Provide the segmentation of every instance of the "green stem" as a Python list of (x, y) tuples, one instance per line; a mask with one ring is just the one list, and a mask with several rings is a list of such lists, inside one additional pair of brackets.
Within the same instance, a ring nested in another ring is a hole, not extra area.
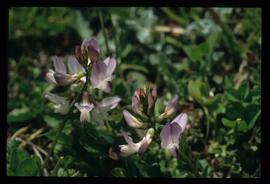
[(185, 19), (182, 18), (172, 11), (170, 8), (166, 7), (161, 7), (161, 10), (170, 18), (179, 24), (186, 24), (186, 23)]
[(107, 53), (105, 54), (110, 54), (109, 46), (108, 41), (107, 35), (104, 27), (104, 22), (102, 10), (98, 10), (99, 19), (101, 26), (104, 38), (105, 38), (106, 49)]
[(196, 167), (188, 157), (181, 151), (179, 151), (179, 153), (181, 157), (182, 158), (187, 161), (187, 162), (189, 166), (193, 171), (195, 173), (196, 177), (200, 177), (200, 175)]
[(210, 120), (208, 111), (204, 106), (203, 109), (207, 120), (206, 123), (206, 131), (205, 138), (208, 139), (210, 130)]
[[(69, 117), (68, 116), (68, 115), (71, 111), (72, 108), (70, 108), (62, 124), (60, 124), (60, 126), (58, 130), (57, 135), (53, 142), (50, 150), (42, 166), (41, 170), (44, 171), (44, 170), (47, 166), (49, 159), (52, 155), (54, 151), (55, 146), (57, 143), (58, 139), (59, 139), (62, 132)], [(89, 71), (86, 67), (85, 69), (87, 74), (86, 75), (86, 82), (85, 82), (83, 87), (81, 91), (81, 94), (76, 96), (74, 100), (71, 102), (70, 107), (74, 107), (73, 106), (76, 101), (78, 101), (79, 97), (81, 97), (83, 93), (83, 91), (87, 89), (87, 86), (89, 82)], [(42, 174), (44, 174), (43, 171)]]
[(41, 168), (42, 172), (46, 167), (48, 163), (49, 159), (52, 155), (54, 150), (54, 148), (58, 140), (59, 139), (63, 129), (65, 125), (66, 121), (64, 121), (60, 126), (58, 130), (57, 135), (53, 142), (50, 150), (49, 153), (46, 158), (43, 165), (42, 166), (42, 170)]

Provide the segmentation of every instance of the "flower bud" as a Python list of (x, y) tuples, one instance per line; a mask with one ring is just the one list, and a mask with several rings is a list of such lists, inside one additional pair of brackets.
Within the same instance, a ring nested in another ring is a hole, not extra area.
[(133, 116), (126, 110), (123, 111), (124, 118), (127, 123), (130, 127), (138, 128), (142, 127), (143, 124), (138, 119)]

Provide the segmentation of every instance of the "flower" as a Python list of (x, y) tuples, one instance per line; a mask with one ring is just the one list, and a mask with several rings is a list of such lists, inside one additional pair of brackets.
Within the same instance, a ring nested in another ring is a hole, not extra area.
[(81, 46), (81, 50), (80, 52), (77, 48), (76, 51), (77, 49), (76, 55), (80, 55), (80, 54), (84, 55), (92, 61), (95, 62), (98, 60), (99, 56), (100, 50), (98, 46), (97, 41), (94, 39), (86, 39), (82, 42)]
[(105, 119), (106, 121), (108, 116), (108, 111), (115, 108), (119, 103), (122, 100), (118, 97), (106, 97), (108, 98), (104, 98), (101, 102), (97, 103), (93, 110), (91, 111), (91, 115), (94, 121), (103, 124)]
[(46, 74), (46, 79), (50, 82), (61, 85), (67, 85), (73, 82), (79, 77), (80, 77), (79, 73), (81, 72), (84, 73), (85, 71), (83, 67), (79, 64), (77, 60), (74, 56), (70, 56), (68, 59), (67, 63), (69, 71), (69, 75), (67, 72), (67, 69), (65, 65), (60, 57), (54, 56), (52, 58), (55, 71), (51, 69)]
[(179, 147), (179, 141), (180, 135), (184, 132), (187, 122), (188, 118), (186, 113), (180, 113), (175, 119), (169, 123), (166, 124), (162, 129), (160, 135), (161, 143), (161, 147), (165, 149), (168, 149), (175, 158), (177, 155), (177, 150)]
[(145, 95), (142, 89), (140, 88), (139, 88), (134, 91), (134, 95), (132, 97), (132, 109), (135, 113), (140, 114), (142, 114), (143, 107), (140, 99), (140, 96), (144, 96)]
[(148, 105), (148, 109), (150, 109), (154, 106), (157, 95), (157, 91), (156, 86), (154, 87), (149, 89), (148, 96), (147, 97)]
[(45, 98), (46, 98), (52, 102), (55, 103), (55, 112), (58, 113), (62, 114), (63, 115), (67, 114), (70, 108), (70, 105), (67, 99), (67, 98), (56, 95), (52, 93), (49, 92), (45, 94)]
[(113, 78), (112, 75), (113, 71), (114, 72), (116, 65), (116, 60), (113, 58), (107, 57), (104, 61), (100, 61), (96, 62), (93, 63), (91, 75), (90, 79), (93, 87), (96, 88), (100, 89), (107, 93), (111, 92), (112, 84), (111, 82)]
[(177, 111), (178, 107), (178, 102), (179, 98), (178, 95), (176, 95), (170, 100), (172, 101), (169, 101), (165, 108), (164, 114), (163, 112), (159, 117), (161, 119), (166, 118), (170, 116), (175, 112)]
[(80, 116), (80, 121), (83, 123), (90, 122), (90, 112), (94, 107), (94, 105), (93, 104), (89, 102), (88, 92), (86, 91), (83, 92), (82, 100), (80, 104), (76, 103), (74, 104), (81, 113)]
[(149, 128), (145, 136), (142, 140), (137, 143), (134, 143), (132, 138), (129, 135), (128, 137), (128, 133), (124, 131), (121, 131), (121, 135), (122, 134), (124, 138), (127, 143), (126, 145), (119, 145), (120, 152), (120, 156), (125, 157), (138, 152), (139, 154), (143, 154), (145, 152), (152, 140), (152, 138), (154, 134), (154, 130), (153, 128)]
[(142, 122), (141, 122), (133, 116), (126, 110), (123, 111), (124, 118), (127, 123), (130, 127), (137, 128), (138, 128), (142, 127), (143, 123), (142, 125)]

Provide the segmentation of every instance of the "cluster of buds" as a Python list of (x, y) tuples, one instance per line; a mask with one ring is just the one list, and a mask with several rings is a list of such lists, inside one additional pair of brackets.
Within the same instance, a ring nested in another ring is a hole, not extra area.
[[(106, 93), (110, 93), (112, 88), (113, 73), (116, 67), (116, 59), (108, 57), (106, 59), (102, 60), (99, 59), (100, 50), (97, 43), (95, 39), (87, 39), (82, 42), (81, 46), (76, 46), (75, 51), (75, 56), (69, 56), (66, 65), (62, 59), (56, 56), (52, 57), (53, 64), (54, 70), (50, 69), (46, 74), (46, 80), (56, 85), (65, 86), (75, 84), (83, 84), (83, 90), (81, 96), (81, 103), (75, 102), (74, 106), (81, 112), (80, 121), (84, 123), (88, 122), (92, 119), (97, 122), (103, 123), (108, 115), (108, 111), (116, 107), (121, 99), (118, 97), (110, 97), (104, 98), (101, 102), (97, 102), (94, 97), (89, 94), (87, 88), (88, 85), (95, 89), (101, 90)], [(52, 93), (48, 93), (44, 96), (55, 104), (55, 112), (59, 113), (64, 115), (68, 113), (73, 104), (67, 97), (62, 97)]]
[[(177, 116), (170, 122), (168, 122), (163, 126), (161, 130), (155, 126), (156, 123), (161, 124), (162, 127), (162, 122), (165, 122), (175, 114), (178, 110), (178, 97), (176, 94), (167, 104), (163, 113), (158, 116), (155, 116), (153, 111), (154, 109), (157, 96), (157, 91), (156, 87), (149, 88), (144, 87), (144, 89), (136, 89), (132, 98), (132, 109), (136, 116), (132, 114), (126, 110), (123, 111), (123, 115), (126, 122), (129, 126), (138, 130), (142, 130), (146, 132), (143, 138), (138, 142), (134, 143), (132, 138), (128, 134), (128, 133), (122, 130), (121, 133), (127, 143), (126, 145), (119, 145), (118, 148), (118, 152), (117, 152), (120, 156), (125, 157), (135, 153), (143, 154), (147, 149), (151, 142), (154, 137), (155, 132), (160, 131), (160, 133), (161, 147), (168, 150), (175, 157), (177, 157), (177, 151), (179, 148), (179, 140), (181, 135), (184, 131), (187, 123), (188, 118), (186, 113), (181, 113)], [(111, 155), (114, 152), (110, 151)]]

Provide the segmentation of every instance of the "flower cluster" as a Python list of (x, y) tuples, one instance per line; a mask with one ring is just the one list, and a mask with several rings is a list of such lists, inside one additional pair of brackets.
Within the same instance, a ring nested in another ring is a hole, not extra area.
[[(155, 132), (160, 130), (154, 124), (159, 123), (166, 121), (170, 117), (177, 112), (178, 108), (178, 101), (179, 99), (177, 95), (173, 97), (171, 101), (166, 105), (164, 112), (160, 115), (156, 117), (153, 112), (157, 96), (157, 91), (156, 87), (149, 88), (145, 87), (143, 88), (136, 89), (132, 98), (132, 109), (135, 114), (136, 115), (132, 115), (129, 111), (125, 110), (123, 111), (123, 115), (126, 122), (132, 128), (145, 130), (145, 135), (138, 143), (134, 143), (132, 138), (128, 134), (128, 133), (122, 130), (121, 133), (127, 143), (128, 144), (123, 145), (119, 145), (119, 156), (125, 157), (135, 153), (141, 154), (145, 152), (154, 137)], [(181, 135), (184, 131), (187, 123), (187, 113), (181, 113), (170, 122), (167, 122), (162, 128), (160, 132), (161, 147), (168, 150), (175, 158), (177, 155), (177, 151), (179, 147), (179, 140)]]
[(116, 107), (121, 99), (118, 97), (109, 97), (105, 98), (99, 102), (95, 99), (94, 95), (90, 95), (88, 91), (88, 85), (94, 89), (99, 89), (106, 93), (110, 93), (112, 89), (112, 85), (113, 73), (116, 67), (116, 59), (109, 57), (103, 60), (99, 59), (100, 50), (97, 43), (95, 39), (87, 39), (82, 42), (81, 46), (76, 46), (75, 51), (75, 56), (69, 56), (66, 63), (59, 57), (53, 56), (52, 58), (54, 69), (50, 69), (46, 74), (46, 80), (56, 85), (64, 86), (76, 84), (82, 84), (83, 86), (80, 96), (81, 96), (81, 101), (77, 103), (77, 99), (69, 99), (72, 97), (62, 97), (52, 93), (46, 93), (45, 97), (55, 104), (55, 112), (64, 115), (68, 113), (70, 109), (73, 105), (81, 112), (80, 117), (80, 121), (84, 123), (90, 122), (91, 118), (96, 122), (103, 123), (108, 115), (108, 111)]

